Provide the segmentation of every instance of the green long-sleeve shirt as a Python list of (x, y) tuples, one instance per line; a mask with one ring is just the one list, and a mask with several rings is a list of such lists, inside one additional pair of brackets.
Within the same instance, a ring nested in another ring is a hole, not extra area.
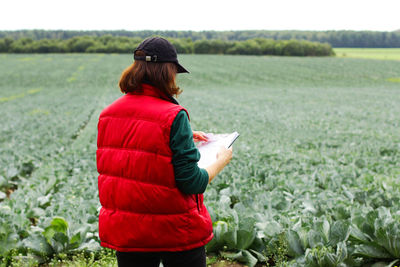
[(200, 194), (204, 192), (208, 184), (209, 177), (206, 170), (198, 167), (197, 163), (200, 158), (200, 154), (194, 143), (192, 130), (186, 112), (183, 110), (178, 113), (171, 126), (170, 139), (170, 147), (173, 153), (172, 162), (174, 169), (176, 185), (183, 193), (190, 194)]

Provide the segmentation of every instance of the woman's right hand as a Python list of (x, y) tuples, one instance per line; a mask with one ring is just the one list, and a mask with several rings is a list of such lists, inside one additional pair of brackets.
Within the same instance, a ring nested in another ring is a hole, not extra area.
[(233, 150), (231, 146), (229, 149), (224, 148), (226, 147), (221, 147), (218, 153), (217, 154), (217, 159), (214, 163), (209, 166), (205, 168), (208, 173), (209, 177), (209, 183), (213, 180), (218, 173), (221, 172), (224, 167), (229, 163), (232, 158)]
[(222, 146), (217, 154), (217, 160), (221, 160), (224, 164), (225, 162), (224, 166), (225, 166), (229, 163), (233, 156), (233, 150), (232, 146), (228, 149), (227, 149), (223, 146)]

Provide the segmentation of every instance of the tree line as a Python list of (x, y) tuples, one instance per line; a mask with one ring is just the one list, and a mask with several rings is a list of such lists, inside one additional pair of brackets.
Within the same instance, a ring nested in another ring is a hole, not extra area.
[(133, 37), (143, 39), (149, 36), (158, 35), (176, 39), (189, 38), (194, 41), (203, 40), (242, 41), (259, 38), (278, 40), (305, 40), (314, 42), (329, 43), (333, 47), (356, 47), (369, 48), (376, 47), (389, 48), (400, 47), (400, 30), (391, 32), (369, 31), (295, 31), (291, 30), (281, 31), (256, 30), (236, 31), (153, 31), (149, 30), (135, 31), (117, 30), (109, 31), (75, 31), (53, 30), (19, 30), (17, 31), (0, 31), (0, 38), (4, 38), (9, 37), (13, 39), (30, 38), (34, 40), (49, 39), (61, 39), (65, 40), (80, 36), (87, 36), (100, 37), (106, 35), (110, 35), (116, 37)]
[[(257, 38), (240, 41), (228, 41), (212, 39), (210, 40), (205, 39), (194, 41), (189, 38), (168, 38), (171, 43), (176, 47), (178, 53), (185, 54), (221, 54), (244, 55), (267, 55), (290, 56), (329, 56), (334, 55), (331, 45), (324, 43), (313, 42), (302, 40), (277, 40), (261, 38)], [(126, 37), (107, 35), (98, 37), (96, 36), (78, 36), (67, 39), (42, 39), (36, 40), (24, 37), (16, 40), (9, 37), (0, 39), (0, 52), (5, 53), (132, 53), (133, 51), (143, 39), (138, 37)]]

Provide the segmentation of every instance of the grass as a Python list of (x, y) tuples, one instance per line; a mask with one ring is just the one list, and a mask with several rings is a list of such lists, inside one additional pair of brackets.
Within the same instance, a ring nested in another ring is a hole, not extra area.
[(400, 48), (334, 48), (334, 52), (335, 52), (337, 57), (354, 58), (370, 59), (389, 60), (400, 60)]

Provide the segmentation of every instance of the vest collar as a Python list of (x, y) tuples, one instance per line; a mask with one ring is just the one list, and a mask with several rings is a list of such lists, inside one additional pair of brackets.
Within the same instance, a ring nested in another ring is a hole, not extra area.
[(176, 99), (171, 96), (169, 96), (157, 88), (147, 83), (143, 83), (141, 84), (142, 90), (138, 92), (130, 92), (126, 94), (133, 95), (142, 95), (160, 98), (162, 99), (173, 103), (179, 105), (179, 104)]

